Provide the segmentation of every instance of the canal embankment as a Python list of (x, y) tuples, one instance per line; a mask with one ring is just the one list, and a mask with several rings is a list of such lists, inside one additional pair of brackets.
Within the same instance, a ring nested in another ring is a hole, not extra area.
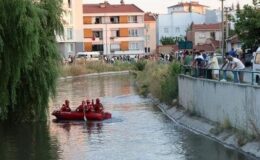
[(260, 158), (260, 145), (259, 141), (260, 119), (260, 87), (243, 84), (237, 84), (226, 82), (221, 82), (205, 79), (200, 79), (183, 75), (178, 76), (178, 102), (175, 106), (162, 104), (158, 100), (153, 98), (155, 103), (158, 105), (165, 114), (177, 123), (186, 128), (197, 133), (208, 137), (222, 144), (227, 147), (235, 149), (247, 155)]
[[(239, 141), (241, 141), (241, 137), (240, 133), (231, 129), (220, 129), (220, 127), (219, 123), (216, 123), (207, 119), (194, 114), (188, 111), (184, 108), (177, 105), (176, 106), (168, 105), (162, 103), (157, 99), (153, 97), (150, 97), (154, 102), (162, 111), (162, 112), (175, 122), (177, 124), (197, 134), (208, 137), (208, 138), (213, 140), (225, 146), (225, 147), (233, 149), (238, 151), (251, 158), (256, 159), (260, 158), (260, 144), (259, 142), (254, 140), (249, 142), (247, 142), (241, 146), (240, 147)], [(220, 130), (217, 134), (215, 131), (219, 129)]]

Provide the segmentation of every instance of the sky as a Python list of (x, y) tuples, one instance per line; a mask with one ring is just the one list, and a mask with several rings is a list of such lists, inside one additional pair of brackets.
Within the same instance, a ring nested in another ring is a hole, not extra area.
[[(167, 13), (167, 7), (177, 4), (179, 2), (190, 2), (191, 0), (125, 0), (123, 1), (127, 4), (134, 4), (138, 6), (141, 9), (146, 12), (160, 13)], [(221, 1), (219, 0), (193, 0), (194, 1), (198, 1), (199, 3), (210, 7), (210, 9), (217, 9), (221, 7)], [(229, 6), (229, 8), (232, 4), (233, 3), (235, 7), (238, 1), (239, 2), (241, 7), (246, 4), (252, 4), (252, 0), (225, 0), (224, 2), (224, 6)], [(104, 0), (83, 0), (83, 3), (99, 3), (104, 2)], [(109, 3), (114, 4), (119, 4), (120, 2), (120, 0), (107, 0)]]

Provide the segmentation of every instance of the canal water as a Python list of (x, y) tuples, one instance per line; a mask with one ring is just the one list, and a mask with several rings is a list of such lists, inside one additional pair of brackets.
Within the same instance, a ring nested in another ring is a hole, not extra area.
[(93, 99), (99, 96), (106, 110), (112, 113), (113, 118), (102, 122), (90, 122), (76, 121), (68, 122), (64, 121), (56, 122), (54, 117), (50, 115), (48, 123), (40, 124), (24, 124), (15, 126), (5, 125), (0, 125), (0, 160), (54, 160), (58, 159), (71, 160), (167, 160), (250, 160), (238, 152), (225, 148), (219, 144), (202, 136), (193, 133), (175, 124), (168, 118), (148, 99), (140, 97), (136, 92), (134, 88), (133, 81), (129, 75), (111, 75), (109, 76), (102, 76), (67, 79), (59, 81), (57, 96), (50, 105), (50, 113), (61, 105), (65, 99), (70, 99), (73, 110), (77, 107), (83, 99)]

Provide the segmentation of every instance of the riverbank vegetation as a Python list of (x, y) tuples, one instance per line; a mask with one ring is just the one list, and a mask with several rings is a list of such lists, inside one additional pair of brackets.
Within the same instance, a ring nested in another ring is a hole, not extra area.
[(65, 65), (61, 66), (60, 73), (60, 74), (62, 77), (71, 76), (76, 76), (84, 74), (94, 73), (107, 72), (114, 71), (118, 71), (133, 70), (134, 68), (134, 63), (127, 62), (115, 61), (115, 63), (111, 64), (112, 63), (107, 63), (100, 61), (89, 61), (84, 64), (75, 64)]
[(61, 21), (62, 13), (62, 0), (42, 0), (38, 1), (26, 0), (0, 0), (0, 7), (0, 61), (0, 121), (22, 122), (46, 120), (47, 116), (49, 97), (55, 94), (56, 84), (56, 80), (58, 76), (58, 61), (60, 61), (56, 43), (56, 35), (62, 33), (63, 29)]
[(170, 64), (165, 64), (157, 62), (147, 61), (145, 62), (141, 61), (136, 64), (140, 63), (145, 64), (144, 69), (140, 71), (140, 70), (136, 72), (136, 80), (138, 88), (139, 93), (145, 96), (146, 96), (150, 93), (154, 96), (158, 98), (162, 101), (167, 103), (171, 103), (173, 99), (177, 98), (178, 94), (178, 82), (177, 78), (179, 73), (181, 72), (181, 68), (180, 63), (176, 62), (168, 63)]

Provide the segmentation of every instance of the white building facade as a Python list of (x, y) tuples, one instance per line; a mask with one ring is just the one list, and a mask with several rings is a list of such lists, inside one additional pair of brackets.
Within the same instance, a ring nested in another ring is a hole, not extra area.
[(192, 23), (196, 24), (200, 24), (205, 23), (205, 14), (194, 13), (190, 12), (174, 12), (170, 14), (162, 14), (158, 16), (157, 23), (157, 44), (160, 44), (160, 39), (163, 37), (180, 37), (184, 38), (186, 36), (186, 32)]
[(63, 19), (64, 35), (62, 36), (57, 36), (57, 40), (59, 47), (60, 52), (62, 56), (66, 58), (70, 55), (75, 56), (77, 52), (82, 52), (84, 48), (83, 43), (83, 32), (82, 27), (83, 29), (83, 23), (82, 19), (83, 15), (82, 4), (82, 0), (63, 0), (63, 8), (64, 12)]

